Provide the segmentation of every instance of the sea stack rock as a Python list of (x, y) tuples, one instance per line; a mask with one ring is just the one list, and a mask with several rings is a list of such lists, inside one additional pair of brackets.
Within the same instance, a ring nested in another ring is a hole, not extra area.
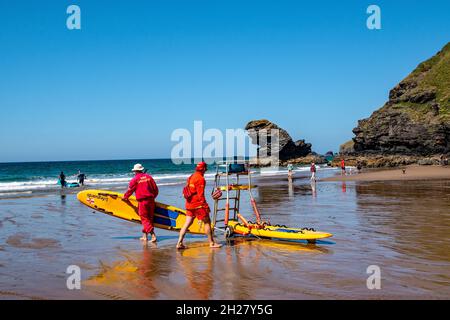
[[(249, 122), (245, 128), (253, 142), (251, 143), (258, 145), (260, 154), (266, 154), (270, 156), (275, 152), (279, 151), (279, 160), (284, 161), (305, 156), (311, 153), (311, 143), (305, 143), (305, 140), (299, 140), (294, 142), (290, 135), (283, 129), (268, 120), (262, 119), (264, 120), (254, 120)], [(263, 129), (269, 135), (272, 129), (277, 129), (279, 133), (278, 137), (279, 143), (279, 150), (275, 149), (277, 147), (271, 143), (270, 138), (265, 141), (260, 141), (258, 137)]]
[(419, 64), (415, 70), (390, 91), (388, 100), (383, 107), (376, 111), (368, 118), (359, 121), (357, 127), (352, 130), (354, 134), (353, 145), (347, 143), (342, 146), (341, 153), (346, 154), (417, 155), (424, 156), (449, 153), (450, 149), (450, 42), (443, 49), (430, 59)]

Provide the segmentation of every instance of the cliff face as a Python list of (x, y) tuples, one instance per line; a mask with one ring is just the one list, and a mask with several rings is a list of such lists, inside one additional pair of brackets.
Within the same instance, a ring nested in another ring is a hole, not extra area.
[(450, 153), (450, 42), (443, 49), (430, 59), (420, 64), (413, 72), (390, 91), (389, 100), (383, 107), (373, 113), (369, 118), (359, 121), (357, 127), (352, 130), (355, 135), (354, 140), (353, 150), (346, 149), (343, 153), (368, 154), (385, 154), (428, 155), (446, 153)]
[[(311, 153), (311, 144), (307, 143), (303, 140), (299, 140), (295, 142), (293, 140), (286, 130), (282, 129), (272, 122), (262, 119), (264, 120), (257, 120), (251, 121), (246, 125), (245, 129), (248, 132), (253, 144), (258, 145), (260, 153), (270, 155), (277, 151), (279, 152), (279, 159), (283, 161), (306, 156)], [(279, 143), (279, 149), (275, 150), (276, 146), (271, 143), (270, 138), (268, 141), (264, 142), (259, 141), (258, 136), (261, 130), (266, 130), (267, 134), (270, 134), (271, 129), (277, 129), (279, 133), (278, 137)]]

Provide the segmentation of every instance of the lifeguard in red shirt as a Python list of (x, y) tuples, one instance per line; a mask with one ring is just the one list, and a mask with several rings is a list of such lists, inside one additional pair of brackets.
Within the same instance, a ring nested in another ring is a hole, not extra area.
[(211, 248), (219, 248), (222, 246), (215, 242), (213, 236), (211, 228), (211, 224), (209, 215), (210, 209), (204, 194), (206, 183), (204, 175), (207, 170), (207, 164), (204, 162), (200, 162), (196, 167), (195, 173), (189, 177), (186, 188), (189, 188), (188, 193), (190, 193), (190, 197), (186, 201), (186, 221), (180, 232), (179, 239), (177, 245), (177, 249), (182, 249), (186, 248), (183, 243), (184, 236), (195, 218), (204, 222), (205, 235), (207, 235)]
[(141, 219), (143, 236), (140, 240), (148, 242), (148, 234), (152, 235), (151, 241), (156, 243), (157, 239), (154, 230), (153, 220), (155, 207), (155, 199), (158, 195), (159, 191), (154, 179), (150, 175), (145, 173), (145, 168), (140, 164), (136, 164), (132, 170), (135, 174), (135, 176), (130, 182), (129, 187), (123, 198), (124, 201), (128, 201), (129, 197), (134, 193), (136, 194), (136, 198), (138, 202), (138, 212)]

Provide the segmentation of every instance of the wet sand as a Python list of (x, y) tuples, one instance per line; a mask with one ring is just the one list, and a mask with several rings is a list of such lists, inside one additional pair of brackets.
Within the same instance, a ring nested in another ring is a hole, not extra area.
[[(254, 192), (264, 219), (269, 219), (274, 223), (300, 227), (309, 227), (333, 233), (334, 237), (313, 245), (304, 243), (293, 244), (263, 240), (243, 240), (227, 241), (222, 237), (218, 237), (224, 247), (220, 249), (209, 249), (203, 236), (190, 236), (185, 241), (190, 248), (182, 252), (175, 250), (178, 233), (157, 229), (159, 243), (144, 245), (139, 241), (141, 226), (99, 213), (94, 213), (79, 203), (74, 194), (55, 194), (38, 197), (0, 200), (0, 299), (449, 299), (450, 292), (450, 181), (440, 180), (407, 182), (403, 181), (369, 182), (358, 181), (342, 182), (322, 182), (311, 185), (306, 176), (298, 175), (291, 185), (285, 177), (269, 177), (254, 182), (260, 186)], [(165, 186), (160, 189), (159, 201), (181, 206), (180, 186)], [(82, 290), (69, 290), (66, 285), (67, 277), (66, 270), (71, 264), (81, 267)], [(382, 275), (381, 290), (368, 290), (366, 268), (371, 265), (379, 265)], [(243, 202), (242, 214), (252, 219), (250, 205)], [(319, 178), (324, 179), (319, 170)]]
[(323, 179), (325, 181), (385, 181), (408, 180), (431, 180), (450, 179), (450, 166), (426, 166), (412, 165), (399, 168), (383, 170), (384, 169), (371, 169), (363, 170), (360, 174), (354, 173), (340, 176), (340, 175)]

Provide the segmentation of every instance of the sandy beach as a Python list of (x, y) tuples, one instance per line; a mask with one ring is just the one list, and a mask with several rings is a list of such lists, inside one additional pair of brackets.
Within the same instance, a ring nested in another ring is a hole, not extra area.
[(390, 169), (367, 169), (358, 174), (348, 174), (344, 176), (340, 175), (323, 179), (323, 181), (386, 181), (409, 180), (433, 180), (450, 179), (450, 166), (426, 166), (412, 165), (403, 167)]
[[(274, 223), (294, 226), (311, 227), (333, 233), (333, 237), (313, 245), (303, 243), (295, 244), (264, 240), (244, 241), (227, 241), (220, 235), (219, 240), (225, 246), (219, 250), (208, 249), (204, 236), (189, 235), (186, 241), (190, 249), (179, 253), (175, 248), (178, 233), (158, 229), (159, 244), (143, 246), (139, 239), (141, 226), (90, 210), (77, 201), (76, 194), (64, 192), (0, 200), (3, 215), (0, 219), (0, 299), (183, 299), (187, 297), (194, 299), (380, 299), (427, 298), (442, 299), (448, 297), (450, 285), (448, 224), (450, 200), (448, 196), (450, 180), (437, 180), (376, 182), (352, 181), (322, 181), (336, 171), (319, 170), (318, 176), (322, 183), (310, 184), (308, 172), (298, 173), (290, 184), (285, 175), (262, 177), (254, 180), (258, 187), (254, 194), (264, 219), (268, 219)], [(160, 188), (159, 201), (183, 207), (180, 191), (181, 185), (165, 185)], [(383, 290), (368, 290), (366, 286), (368, 265), (378, 265), (383, 269)], [(66, 270), (69, 265), (80, 266), (82, 281), (81, 290), (68, 290), (66, 286), (67, 275)], [(252, 219), (252, 210), (248, 200), (242, 203), (242, 212), (248, 219)]]

